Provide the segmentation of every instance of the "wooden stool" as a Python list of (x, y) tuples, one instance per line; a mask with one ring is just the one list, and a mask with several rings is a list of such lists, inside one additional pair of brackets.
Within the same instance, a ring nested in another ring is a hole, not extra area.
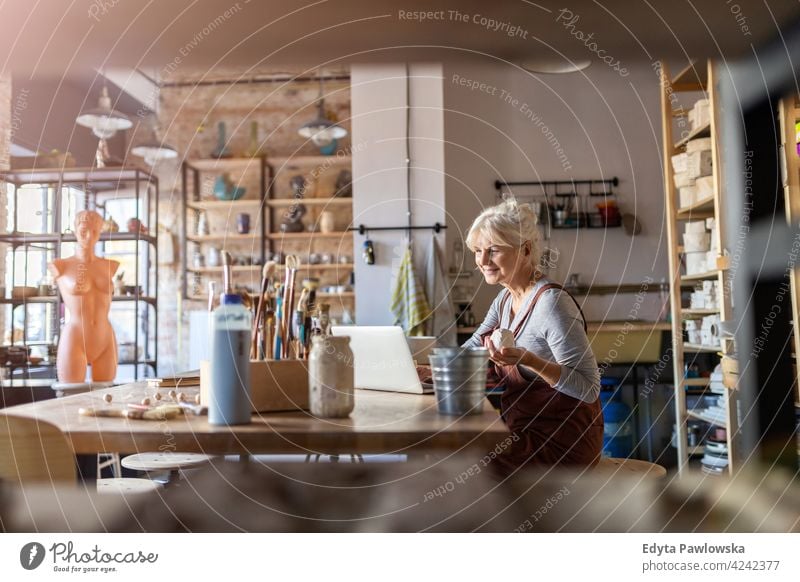
[(97, 492), (100, 494), (113, 494), (122, 495), (147, 493), (158, 490), (162, 487), (158, 482), (147, 479), (129, 478), (116, 478), (112, 479), (97, 479)]
[(666, 476), (667, 472), (664, 467), (654, 463), (635, 459), (619, 458), (602, 457), (595, 469), (597, 471), (614, 474), (618, 474), (630, 476), (639, 476), (650, 479), (662, 479)]
[(215, 456), (196, 453), (166, 452), (150, 452), (136, 454), (124, 457), (121, 461), (122, 466), (128, 469), (149, 473), (158, 472), (170, 472), (170, 482), (174, 478), (178, 478), (181, 470), (196, 468), (207, 464), (213, 460)]

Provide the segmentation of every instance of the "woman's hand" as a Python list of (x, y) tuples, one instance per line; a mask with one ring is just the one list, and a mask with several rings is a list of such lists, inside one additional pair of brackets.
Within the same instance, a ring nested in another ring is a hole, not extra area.
[(502, 366), (522, 366), (535, 373), (552, 386), (554, 386), (559, 382), (561, 375), (561, 367), (558, 363), (545, 360), (539, 357), (533, 353), (521, 348), (504, 348), (500, 350), (496, 350), (490, 338), (486, 337), (484, 341), (484, 347), (488, 348), (490, 360), (496, 364)]
[(529, 352), (524, 349), (515, 347), (511, 348), (506, 347), (499, 350), (495, 349), (494, 345), (490, 338), (486, 337), (484, 341), (484, 347), (488, 348), (490, 360), (496, 364), (502, 366), (525, 365), (528, 358)]

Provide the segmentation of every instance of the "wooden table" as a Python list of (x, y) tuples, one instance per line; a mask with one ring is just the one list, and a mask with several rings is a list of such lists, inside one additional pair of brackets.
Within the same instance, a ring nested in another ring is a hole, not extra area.
[[(468, 449), (488, 451), (510, 434), (498, 414), (486, 400), (482, 414), (460, 417), (438, 415), (435, 396), (356, 390), (356, 408), (348, 419), (318, 419), (305, 412), (288, 412), (254, 415), (251, 425), (225, 427), (208, 425), (207, 417), (187, 415), (167, 422), (81, 416), (77, 411), (83, 407), (120, 407), (128, 403), (137, 403), (156, 392), (141, 382), (4, 409), (0, 413), (36, 419), (55, 425), (66, 435), (76, 453), (167, 451), (202, 452), (211, 454), (282, 453), (308, 454), (389, 453), (404, 454), (429, 450), (459, 451)], [(186, 395), (193, 399), (197, 390), (185, 389)], [(110, 405), (103, 400), (108, 392), (114, 397)], [(168, 390), (160, 391), (166, 397)]]

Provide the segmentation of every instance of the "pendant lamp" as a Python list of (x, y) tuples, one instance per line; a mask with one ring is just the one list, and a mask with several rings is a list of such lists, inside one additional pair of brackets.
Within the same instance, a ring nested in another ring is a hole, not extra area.
[(177, 150), (172, 146), (163, 142), (158, 136), (158, 114), (154, 112), (150, 127), (150, 134), (149, 138), (133, 147), (130, 150), (132, 154), (142, 157), (148, 165), (153, 166), (161, 161), (176, 158), (178, 154)]
[(97, 107), (83, 112), (76, 119), (77, 124), (91, 129), (93, 134), (99, 138), (96, 156), (98, 167), (103, 167), (107, 156), (108, 148), (105, 140), (113, 136), (117, 131), (129, 129), (133, 124), (128, 116), (112, 108), (107, 86), (103, 86)]
[(316, 146), (321, 147), (331, 144), (333, 140), (342, 138), (347, 135), (347, 130), (327, 119), (325, 112), (323, 92), (323, 81), (321, 73), (319, 77), (320, 83), (320, 87), (317, 106), (317, 114), (316, 118), (300, 127), (298, 131), (299, 135), (312, 141)]

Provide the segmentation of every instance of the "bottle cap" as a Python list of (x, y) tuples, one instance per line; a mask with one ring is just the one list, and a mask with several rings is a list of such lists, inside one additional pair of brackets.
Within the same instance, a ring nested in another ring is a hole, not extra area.
[(242, 304), (242, 297), (238, 294), (227, 293), (223, 293), (221, 296), (220, 303), (224, 305)]

